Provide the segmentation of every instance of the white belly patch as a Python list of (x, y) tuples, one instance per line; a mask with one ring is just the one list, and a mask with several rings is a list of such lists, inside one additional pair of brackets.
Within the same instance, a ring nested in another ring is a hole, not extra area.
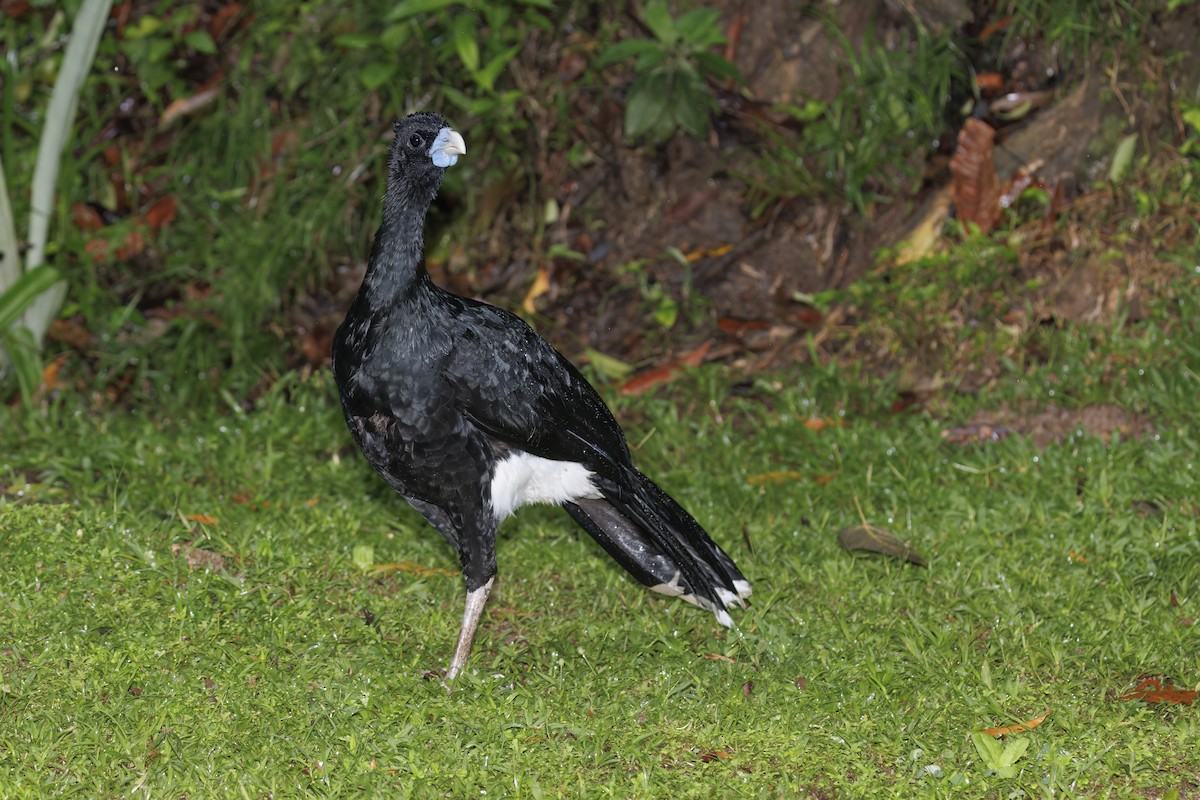
[(559, 504), (577, 499), (597, 499), (602, 496), (591, 482), (592, 472), (577, 462), (550, 460), (519, 451), (497, 463), (491, 486), (491, 503), (497, 520), (503, 520), (521, 506), (534, 503)]

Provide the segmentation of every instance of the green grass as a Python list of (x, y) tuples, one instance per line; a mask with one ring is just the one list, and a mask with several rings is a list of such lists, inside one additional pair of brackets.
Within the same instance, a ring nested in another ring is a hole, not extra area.
[[(892, 391), (814, 368), (735, 389), (719, 368), (704, 369), (662, 398), (620, 402), (639, 462), (711, 528), (755, 584), (754, 607), (738, 615), (739, 632), (725, 631), (707, 613), (647, 592), (625, 576), (556, 509), (526, 509), (504, 526), (499, 549), (502, 589), (489, 608), (470, 667), (450, 695), (422, 673), (446, 665), (464, 594), (451, 549), (352, 455), (327, 377), (285, 381), (248, 413), (95, 414), (67, 400), (38, 416), (7, 415), (0, 438), (0, 520), (4, 565), (0, 582), (0, 797), (115, 796), (311, 795), (624, 797), (1129, 796), (1150, 788), (1194, 790), (1200, 781), (1200, 727), (1193, 708), (1113, 701), (1147, 675), (1165, 675), (1184, 688), (1196, 686), (1196, 609), (1200, 564), (1195, 493), (1198, 443), (1190, 423), (1200, 357), (1194, 350), (1158, 386), (1131, 391), (1127, 403), (1154, 414), (1158, 436), (1109, 444), (1081, 436), (1040, 451), (1021, 438), (967, 448), (941, 443), (940, 428), (972, 413), (975, 402), (953, 401), (941, 420), (885, 413)], [(972, 731), (1031, 719), (1049, 711), (1011, 780), (988, 772), (969, 738)], [(835, 533), (861, 518), (893, 530), (930, 558), (927, 571), (837, 549)], [(351, 554), (370, 545), (376, 563), (414, 562), (435, 572), (363, 571)], [(192, 570), (174, 545), (223, 556), (223, 571)], [(782, 484), (753, 486), (746, 479), (774, 470), (803, 476)], [(813, 433), (802, 425), (811, 416), (841, 416), (847, 425)]]

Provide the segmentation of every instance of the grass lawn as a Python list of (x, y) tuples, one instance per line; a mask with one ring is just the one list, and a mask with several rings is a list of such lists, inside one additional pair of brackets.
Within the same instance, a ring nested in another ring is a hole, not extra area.
[[(487, 612), (470, 666), (449, 694), (424, 672), (446, 665), (464, 593), (450, 546), (383, 486), (349, 444), (328, 375), (283, 380), (251, 410), (96, 412), (69, 398), (33, 415), (5, 410), (0, 445), (0, 797), (156, 797), (349, 795), (479, 797), (1195, 796), (1200, 786), (1200, 726), (1194, 706), (1118, 699), (1149, 676), (1197, 689), (1200, 538), (1197, 531), (1195, 397), (1200, 394), (1196, 280), (1185, 275), (1170, 315), (1118, 332), (1056, 333), (1062, 354), (1050, 364), (1014, 372), (980, 397), (946, 399), (937, 413), (890, 413), (895, 388), (814, 366), (735, 385), (721, 367), (701, 368), (656, 397), (617, 401), (638, 461), (713, 531), (755, 585), (753, 604), (727, 632), (708, 613), (647, 592), (628, 578), (557, 509), (527, 509), (505, 525), (499, 547), (502, 590)], [(945, 442), (940, 432), (982, 408), (1046, 401), (1049, 386), (1067, 407), (1106, 400), (1148, 416), (1155, 431), (1137, 440), (1078, 435), (1040, 449), (1023, 436), (967, 445)], [(862, 520), (890, 529), (929, 558), (927, 570), (839, 549), (836, 532)], [(1008, 757), (983, 755), (971, 733), (1046, 716), (1038, 728), (1007, 736)], [(1098, 335), (1113, 367), (1100, 382), (1083, 364)], [(804, 423), (814, 417), (844, 422), (815, 432)]]
[[(307, 297), (362, 254), (377, 223), (387, 120), (448, 77), (481, 79), (460, 65), (470, 30), (389, 20), (393, 8), (460, 4), (380, 2), (246, 5), (242, 33), (210, 35), (192, 23), (215, 4), (118, 4), (134, 17), (127, 36), (106, 37), (62, 173), (79, 177), (60, 204), (51, 251), (74, 270), (64, 318), (87, 335), (80, 345), (61, 338), (60, 394), (25, 407), (0, 405), (0, 798), (232, 797), (665, 798), (1087, 797), (1200, 798), (1200, 708), (1183, 702), (1200, 689), (1200, 434), (1200, 260), (1196, 134), (1170, 145), (1173, 171), (1146, 174), (1141, 149), (1128, 183), (1097, 183), (1109, 203), (1035, 212), (1057, 226), (1031, 246), (1026, 221), (906, 267), (883, 267), (829, 301), (855, 314), (824, 318), (811, 363), (757, 375), (710, 363), (643, 397), (626, 398), (602, 383), (642, 468), (690, 510), (743, 569), (755, 592), (732, 632), (698, 609), (640, 588), (558, 509), (524, 509), (500, 531), (499, 578), (468, 667), (449, 693), (427, 674), (448, 663), (465, 594), (452, 548), (382, 483), (351, 445), (328, 372), (286, 372), (285, 340), (298, 325), (288, 298)], [(544, 48), (535, 37), (542, 3), (520, 2), (522, 23), (501, 15), (471, 60), (533, 59), (544, 92), (459, 84), (447, 109), (474, 124), (482, 146), (449, 177), (440, 211), (483, 228), (527, 173), (543, 172), (540, 124), (565, 162), (591, 160), (557, 67), (582, 46), (600, 54), (622, 31)], [(962, 443), (943, 433), (983, 418), (1028, 418), (1052, 403), (1070, 414), (1105, 404), (1140, 422), (1104, 439), (1079, 429), (1045, 446), (1024, 435)], [(1091, 48), (1098, 19), (1132, 41), (1143, 38), (1138, 4), (1063, 3), (1013, 3), (1018, 23), (1065, 30)], [(1115, 299), (1098, 325), (1065, 321), (1029, 297), (1075, 269), (1097, 283), (1082, 299)], [(127, 243), (153, 198), (179, 203), (140, 261), (112, 265), (83, 255), (96, 236)], [(9, 175), (31, 173), (37, 120), (11, 79), (4, 161)], [(927, 568), (839, 548), (838, 532), (865, 523), (887, 529), (927, 558)], [(17, 60), (43, 95), (60, 39), (27, 12)], [(1196, 113), (1193, 96), (1134, 57), (1095, 74), (1119, 90), (1118, 74), (1180, 97), (1179, 118)], [(804, 153), (908, 163), (853, 131), (810, 125), (853, 148), (813, 139)], [(122, 219), (97, 231), (63, 222), (76, 199), (122, 206)], [(212, 80), (223, 87), (219, 106), (164, 125), (165, 110)], [(880, 55), (879, 98), (934, 96), (927, 81), (904, 83)], [(896, 403), (920, 360), (941, 381), (912, 409)], [(96, 155), (114, 118), (129, 124), (113, 164)], [(542, 251), (544, 193), (528, 192), (536, 210), (523, 237)], [(432, 234), (429, 246), (448, 273), (469, 256)], [(592, 74), (580, 79), (589, 107), (619, 96)], [(968, 389), (954, 366), (978, 359), (989, 376)], [(1163, 697), (1129, 698), (1150, 679), (1175, 687)], [(646, 337), (673, 336), (643, 303)], [(122, 110), (135, 87), (143, 107), (132, 125)], [(517, 112), (517, 95), (540, 115), (528, 124)], [(1027, 723), (1000, 740), (980, 732)]]

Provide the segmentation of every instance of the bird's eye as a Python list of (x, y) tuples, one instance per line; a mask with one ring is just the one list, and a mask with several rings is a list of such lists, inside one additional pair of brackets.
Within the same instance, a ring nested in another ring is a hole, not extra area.
[(409, 146), (415, 149), (420, 148), (424, 145), (424, 141), (422, 137), (417, 134), (413, 134), (409, 140)]

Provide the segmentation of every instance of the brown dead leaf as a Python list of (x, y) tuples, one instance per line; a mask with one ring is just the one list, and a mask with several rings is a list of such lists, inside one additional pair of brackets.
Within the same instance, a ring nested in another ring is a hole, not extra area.
[(74, 225), (82, 231), (96, 231), (101, 229), (105, 224), (98, 210), (92, 205), (80, 202), (76, 202), (71, 205), (71, 218)]
[(59, 372), (67, 359), (67, 353), (62, 353), (44, 366), (42, 382), (37, 392), (44, 394), (49, 394), (54, 391), (57, 385), (57, 380)]
[(206, 514), (192, 514), (187, 516), (188, 520), (200, 523), (200, 524), (214, 526), (219, 524), (218, 519)]
[(750, 332), (754, 332), (768, 330), (772, 327), (770, 320), (747, 320), (731, 317), (718, 317), (717, 322), (717, 326), (719, 330), (736, 335), (740, 335)]
[(949, 165), (953, 178), (953, 199), (958, 218), (964, 222), (974, 223), (984, 232), (990, 231), (1000, 219), (998, 178), (993, 159), (995, 130), (982, 120), (972, 118), (967, 120), (958, 135), (957, 146)]
[(534, 280), (522, 302), (522, 307), (525, 312), (532, 315), (537, 312), (535, 301), (540, 297), (548, 292), (550, 288), (550, 273), (548, 268), (543, 265), (537, 268)]
[(178, 209), (178, 204), (173, 196), (165, 196), (159, 199), (146, 210), (144, 217), (151, 230), (156, 232), (174, 220)]
[(712, 200), (717, 197), (719, 190), (717, 186), (712, 185), (689, 192), (668, 206), (664, 214), (664, 222), (671, 225), (679, 224), (687, 221), (694, 217)]
[(177, 557), (183, 557), (190, 571), (202, 571), (221, 572), (225, 570), (226, 564), (225, 556), (216, 552), (174, 542), (171, 546), (171, 553)]
[(783, 471), (770, 471), (747, 476), (746, 483), (752, 486), (777, 485), (802, 480), (805, 474), (797, 471), (785, 470)]
[(997, 33), (1006, 29), (1011, 23), (1013, 18), (1011, 14), (990, 23), (983, 28), (978, 37), (980, 41), (984, 41)]
[(803, 425), (805, 428), (813, 432), (819, 432), (830, 427), (845, 427), (846, 423), (842, 420), (837, 420), (829, 417), (823, 418), (811, 417), (804, 420)]
[(728, 752), (720, 750), (706, 750), (700, 754), (699, 759), (704, 763), (711, 763), (718, 760), (728, 759), (732, 757)]
[(179, 118), (195, 113), (216, 100), (219, 93), (218, 88), (214, 86), (202, 90), (188, 97), (177, 99), (171, 102), (163, 112), (158, 123), (160, 128), (166, 128)]
[(92, 335), (82, 324), (73, 319), (59, 319), (51, 323), (46, 336), (51, 340), (65, 344), (77, 350), (84, 350), (91, 346)]
[(975, 79), (976, 87), (983, 93), (996, 93), (1001, 91), (1004, 86), (1005, 80), (1002, 74), (994, 72), (984, 72), (976, 74)]
[(556, 72), (556, 76), (559, 82), (565, 85), (572, 83), (584, 72), (587, 66), (587, 61), (584, 55), (578, 50), (571, 49), (565, 52), (559, 62)]
[(981, 731), (983, 733), (997, 738), (1016, 733), (1020, 733), (1029, 731), (1039, 726), (1049, 715), (1052, 711), (1048, 710), (1045, 714), (1027, 721), (1023, 723), (1000, 727), (989, 728)]
[[(242, 13), (244, 5), (238, 2), (232, 2), (223, 6), (213, 14), (209, 22), (209, 34), (214, 41), (219, 40), (227, 30), (231, 32), (248, 24), (253, 19), (253, 15), (247, 15), (239, 19), (238, 15)], [(230, 22), (236, 20), (236, 24), (230, 27)]]
[(847, 551), (864, 551), (877, 553), (903, 560), (918, 566), (924, 567), (928, 565), (926, 559), (889, 531), (878, 526), (862, 524), (845, 527), (837, 534), (837, 544)]
[(1157, 678), (1143, 680), (1132, 692), (1116, 698), (1117, 701), (1127, 701), (1138, 700), (1149, 703), (1165, 703), (1170, 704), (1193, 705), (1197, 698), (1197, 692), (1193, 690), (1180, 689), (1173, 686), (1170, 682)]
[(736, 660), (730, 657), (721, 654), (713, 653), (705, 653), (703, 658), (713, 661), (719, 661), (732, 664), (737, 664)]
[(626, 381), (618, 390), (618, 395), (629, 396), (643, 394), (651, 389), (674, 380), (682, 371), (682, 367), (695, 367), (701, 364), (712, 346), (711, 338), (682, 357), (675, 359), (668, 363), (651, 369), (638, 374)]

